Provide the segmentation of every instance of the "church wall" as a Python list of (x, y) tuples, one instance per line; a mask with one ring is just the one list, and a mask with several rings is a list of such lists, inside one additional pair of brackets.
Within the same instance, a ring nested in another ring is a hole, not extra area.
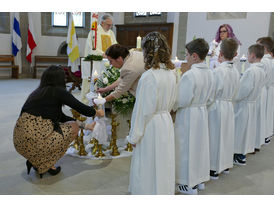
[(188, 15), (186, 43), (192, 40), (195, 35), (196, 38), (203, 37), (206, 41), (211, 42), (215, 36), (216, 32), (218, 28), (221, 24), (227, 23), (231, 25), (233, 29), (235, 34), (242, 44), (240, 51), (241, 57), (243, 54), (247, 55), (247, 50), (250, 45), (255, 43), (258, 38), (264, 36), (268, 36), (269, 31), (270, 17), (271, 12), (247, 12), (246, 18), (225, 19), (207, 20), (207, 12), (189, 12)]
[[(37, 46), (33, 51), (33, 55), (31, 56), (40, 55), (47, 55), (56, 56), (57, 54), (58, 48), (64, 40), (65, 42), (67, 37), (57, 36), (43, 36), (41, 33), (41, 13), (39, 12), (34, 12), (33, 15), (33, 24), (35, 31), (35, 36), (37, 44)], [(11, 54), (11, 39), (13, 14), (11, 12), (10, 15), (10, 34), (6, 34), (0, 33), (0, 39), (1, 45), (0, 50), (0, 54)], [(123, 24), (124, 22), (124, 18), (123, 13), (114, 12), (113, 14), (114, 22), (117, 24)], [(84, 56), (84, 50), (85, 46), (86, 38), (79, 38), (78, 40), (79, 42), (80, 56)], [(1, 69), (0, 72), (0, 77), (8, 77), (12, 74), (10, 74), (10, 69)], [(20, 68), (20, 72), (21, 74), (22, 69), (22, 65), (21, 58), (26, 58), (23, 55), (16, 58), (16, 64), (19, 64)], [(44, 70), (38, 70), (38, 77), (39, 75)], [(26, 68), (26, 71), (30, 71), (29, 65), (27, 65), (29, 68)], [(22, 39), (22, 43), (23, 45), (23, 41), (27, 41), (27, 39)], [(22, 50), (26, 50), (26, 48), (22, 47)], [(22, 27), (21, 23), (20, 19), (20, 27)], [(21, 51), (17, 54), (21, 55)], [(28, 23), (26, 22), (22, 22), (26, 24)], [(22, 76), (26, 76), (24, 75), (20, 74)], [(20, 18), (21, 18), (21, 14), (20, 13)], [(115, 33), (115, 29), (113, 29), (114, 31)]]

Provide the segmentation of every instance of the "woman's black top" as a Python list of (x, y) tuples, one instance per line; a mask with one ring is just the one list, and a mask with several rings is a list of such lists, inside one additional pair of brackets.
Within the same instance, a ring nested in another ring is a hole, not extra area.
[[(77, 99), (64, 88), (48, 86), (49, 87), (40, 88), (36, 89), (28, 98), (23, 107), (21, 111), (21, 115), (24, 112), (37, 116), (41, 116), (44, 119), (50, 119), (55, 124), (59, 122), (63, 122), (75, 120), (71, 117), (65, 115), (62, 111), (62, 105), (67, 105), (81, 114), (89, 117), (93, 116), (97, 113), (94, 108), (86, 105), (77, 100)], [(54, 125), (55, 129), (60, 124)]]

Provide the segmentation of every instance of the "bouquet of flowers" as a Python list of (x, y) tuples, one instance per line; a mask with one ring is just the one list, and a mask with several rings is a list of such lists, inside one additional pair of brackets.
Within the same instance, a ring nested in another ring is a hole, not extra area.
[[(127, 93), (122, 95), (120, 98), (112, 100), (110, 103), (112, 104), (114, 111), (120, 114), (125, 115), (131, 112), (133, 109), (135, 101), (135, 97), (133, 95), (128, 92)], [(112, 66), (111, 66), (107, 63), (105, 64), (106, 70), (106, 71), (102, 73), (102, 75), (96, 82), (96, 87), (103, 88), (110, 85), (117, 80), (120, 76), (120, 70)], [(110, 91), (103, 94), (103, 97), (105, 97), (111, 93), (111, 91)]]

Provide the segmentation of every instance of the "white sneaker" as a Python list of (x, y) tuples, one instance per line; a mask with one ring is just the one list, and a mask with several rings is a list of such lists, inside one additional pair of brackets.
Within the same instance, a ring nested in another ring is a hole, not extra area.
[(189, 186), (186, 185), (176, 184), (176, 191), (180, 193), (192, 195), (197, 195), (198, 193), (197, 187), (194, 187), (194, 189), (189, 187)]
[(205, 188), (205, 183), (200, 183), (202, 184), (198, 184), (198, 190), (204, 190)]
[(214, 180), (218, 180), (219, 178), (219, 174), (215, 171), (210, 170), (210, 179)]
[(229, 174), (230, 170), (229, 172), (229, 169), (227, 169), (221, 172), (224, 174)]

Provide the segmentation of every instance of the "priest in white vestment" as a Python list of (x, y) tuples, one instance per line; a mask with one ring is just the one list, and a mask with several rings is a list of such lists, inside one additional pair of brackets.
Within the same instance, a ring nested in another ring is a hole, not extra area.
[[(111, 29), (113, 25), (112, 15), (106, 14), (101, 17), (101, 22), (99, 26), (97, 28), (96, 50), (93, 50), (92, 41), (92, 31), (89, 32), (86, 42), (84, 54), (85, 57), (92, 54), (97, 55), (102, 55), (104, 56), (105, 51), (112, 45), (117, 43), (115, 36), (115, 35)], [(87, 103), (86, 94), (90, 92), (90, 83), (87, 78), (83, 78), (82, 80), (82, 84), (81, 97), (82, 102)]]
[[(107, 14), (106, 14), (101, 17), (101, 21), (97, 28), (97, 32), (96, 51), (97, 53), (103, 55), (107, 49), (109, 47), (112, 45), (117, 43), (115, 35), (111, 29), (113, 25), (113, 20), (111, 15)], [(92, 46), (92, 31), (90, 31), (87, 38), (86, 43), (84, 55), (86, 56), (93, 53)]]
[(208, 51), (208, 43), (203, 39), (196, 39), (186, 45), (187, 53), (187, 61), (189, 66), (191, 66), (190, 70), (184, 73), (179, 82), (177, 92), (177, 99), (173, 110), (176, 111), (175, 130), (175, 146), (176, 168), (176, 188), (178, 192), (189, 194), (197, 194), (197, 190), (196, 185), (198, 185), (209, 180), (210, 163), (209, 144), (208, 117), (207, 107), (214, 85), (213, 72), (206, 65), (204, 61)]
[(265, 143), (269, 143), (270, 139), (270, 138), (273, 134), (273, 127), (274, 99), (274, 66), (272, 63), (271, 49), (273, 48), (274, 44), (274, 43), (271, 37), (262, 37), (257, 40), (257, 44), (258, 43), (264, 46), (264, 55), (262, 59), (262, 63), (265, 65), (266, 75), (267, 73), (266, 82), (266, 90), (267, 94), (266, 103), (266, 130)]
[(131, 161), (129, 191), (134, 195), (152, 195), (156, 194), (163, 195), (173, 195), (175, 192), (175, 169), (174, 134), (174, 128), (170, 112), (174, 104), (176, 95), (176, 77), (173, 71), (174, 67), (171, 61), (171, 51), (168, 46), (164, 36), (157, 32), (151, 32), (143, 39), (142, 46), (144, 54), (145, 64), (147, 71), (142, 74), (137, 87), (136, 99), (131, 120), (131, 129), (127, 140), (135, 146)]
[(238, 93), (236, 97), (234, 108), (235, 114), (235, 128), (234, 159), (234, 163), (240, 165), (245, 165), (246, 161), (245, 154), (254, 152), (256, 140), (256, 130), (258, 125), (257, 118), (257, 114), (256, 101), (260, 101), (260, 96), (264, 82), (264, 78), (265, 76), (262, 69), (264, 66), (260, 61), (263, 55), (263, 47), (257, 44), (249, 47), (248, 61), (251, 63), (250, 67), (244, 72), (241, 78), (240, 83), (240, 87)]
[(233, 167), (234, 141), (234, 119), (234, 114), (233, 101), (239, 88), (240, 79), (240, 75), (238, 71), (234, 65), (232, 60), (237, 54), (237, 50), (238, 44), (233, 38), (229, 38), (222, 41), (221, 49), (219, 57), (221, 63), (213, 72), (215, 81), (215, 89), (212, 96), (213, 102), (208, 109), (209, 117), (209, 126), (210, 148), (210, 175), (211, 179), (218, 179), (218, 175), (223, 171), (228, 172), (228, 169)]

